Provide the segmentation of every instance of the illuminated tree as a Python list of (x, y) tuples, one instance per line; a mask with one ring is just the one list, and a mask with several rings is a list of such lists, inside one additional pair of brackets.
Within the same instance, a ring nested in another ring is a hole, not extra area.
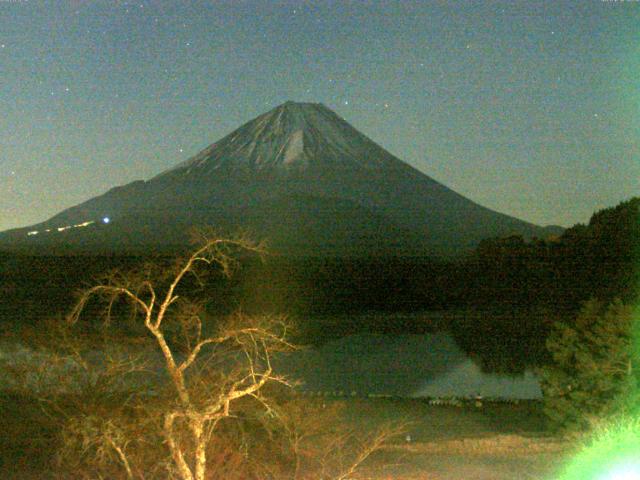
[[(284, 378), (275, 374), (270, 359), (273, 352), (292, 347), (286, 340), (287, 326), (280, 318), (249, 318), (239, 315), (234, 317), (210, 336), (203, 335), (203, 305), (178, 294), (179, 287), (187, 275), (198, 275), (199, 266), (217, 265), (225, 274), (229, 274), (233, 265), (231, 250), (262, 252), (262, 247), (244, 238), (232, 239), (208, 239), (186, 259), (179, 261), (164, 286), (153, 277), (154, 270), (146, 267), (141, 274), (122, 275), (116, 274), (109, 277), (107, 282), (93, 287), (83, 293), (69, 318), (72, 323), (77, 322), (88, 302), (97, 295), (107, 300), (107, 321), (114, 305), (122, 298), (127, 302), (135, 314), (140, 314), (145, 328), (151, 335), (164, 360), (164, 368), (171, 382), (172, 398), (171, 407), (162, 412), (162, 433), (178, 476), (184, 480), (204, 480), (207, 466), (207, 446), (219, 423), (231, 415), (232, 404), (246, 397), (254, 399), (265, 408), (270, 408), (260, 391), (269, 382), (287, 383)], [(119, 429), (111, 424), (104, 425), (101, 434), (116, 453), (129, 477), (134, 476), (125, 452), (125, 439), (118, 443)], [(184, 339), (178, 355), (176, 345), (171, 345), (167, 332), (177, 327), (184, 333)], [(232, 358), (233, 365), (226, 371), (219, 366), (222, 357)], [(218, 365), (217, 376), (202, 362), (202, 357)], [(198, 367), (198, 371), (190, 375)]]

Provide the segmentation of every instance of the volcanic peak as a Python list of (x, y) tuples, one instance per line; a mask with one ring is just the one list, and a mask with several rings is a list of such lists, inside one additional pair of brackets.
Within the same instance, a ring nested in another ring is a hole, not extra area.
[(153, 245), (180, 245), (184, 240), (185, 231), (193, 226), (212, 225), (223, 230), (248, 228), (262, 238), (268, 238), (283, 252), (295, 251), (315, 255), (320, 251), (363, 255), (390, 249), (412, 255), (427, 251), (438, 254), (464, 251), (486, 238), (520, 233), (527, 237), (546, 235), (540, 228), (476, 204), (398, 159), (354, 128), (338, 115), (321, 104), (287, 102), (250, 121), (186, 161), (146, 182), (141, 181), (118, 187), (62, 212), (40, 224), (11, 232), (4, 240), (20, 245), (27, 241), (31, 246), (64, 245), (75, 248), (147, 248)]
[(288, 101), (252, 120), (184, 162), (156, 177), (180, 175), (202, 175), (224, 169), (251, 171), (269, 171), (292, 172), (349, 166), (359, 168), (377, 168), (389, 162), (396, 163), (397, 159), (359, 132), (333, 111), (319, 103), (301, 103)]

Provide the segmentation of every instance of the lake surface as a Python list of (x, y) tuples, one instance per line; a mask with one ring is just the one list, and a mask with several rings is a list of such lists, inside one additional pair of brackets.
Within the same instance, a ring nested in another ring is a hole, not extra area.
[(461, 350), (449, 334), (440, 332), (420, 335), (379, 335), (371, 334), (351, 335), (328, 343), (320, 347), (293, 353), (277, 359), (274, 364), (291, 377), (304, 382), (300, 389), (312, 392), (342, 392), (347, 395), (387, 395), (403, 397), (472, 397), (476, 396), (511, 399), (542, 399), (538, 380), (532, 372), (516, 376), (483, 373), (478, 365)]
[[(513, 376), (483, 373), (478, 365), (459, 348), (451, 336), (443, 332), (418, 335), (392, 335), (368, 334), (350, 335), (327, 343), (321, 346), (275, 356), (273, 363), (276, 371), (302, 383), (299, 388), (302, 392), (365, 396), (370, 395), (385, 395), (401, 397), (474, 397), (514, 399), (542, 399), (538, 381), (531, 371), (519, 376)], [(59, 385), (60, 375), (65, 376), (71, 367), (65, 362), (55, 362), (44, 353), (36, 352), (17, 344), (5, 343), (0, 346), (0, 361), (12, 366), (31, 365), (32, 372), (24, 381), (34, 386), (43, 381), (42, 367), (50, 368), (48, 383), (52, 386)], [(162, 372), (162, 359), (157, 351), (150, 349), (147, 355), (151, 372)], [(136, 386), (150, 385), (158, 375), (148, 374), (137, 374)], [(91, 355), (98, 366), (102, 362), (100, 352), (95, 352)], [(12, 382), (7, 379), (2, 379), (3, 388), (11, 388)]]

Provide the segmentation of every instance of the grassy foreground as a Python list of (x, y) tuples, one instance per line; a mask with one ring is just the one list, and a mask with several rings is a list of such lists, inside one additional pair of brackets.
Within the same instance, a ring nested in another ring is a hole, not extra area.
[[(488, 404), (460, 407), (430, 405), (422, 400), (398, 399), (326, 399), (327, 408), (331, 402), (341, 402), (344, 420), (365, 429), (371, 429), (390, 420), (400, 420), (409, 422), (407, 434), (393, 442), (369, 460), (361, 478), (405, 480), (427, 480), (472, 478), (476, 480), (548, 479), (553, 480), (571, 451), (570, 445), (545, 433), (539, 405), (527, 402), (516, 405), (506, 404)], [(0, 395), (0, 478), (42, 479), (59, 478), (52, 467), (51, 459), (55, 453), (56, 425), (44, 415), (38, 403), (32, 399), (5, 393)]]

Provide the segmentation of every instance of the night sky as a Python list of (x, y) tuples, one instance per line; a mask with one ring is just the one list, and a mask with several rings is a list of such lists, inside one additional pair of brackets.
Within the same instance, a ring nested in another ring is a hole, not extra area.
[(640, 1), (517, 1), (513, 2), (341, 1), (70, 1), (0, 0), (0, 230), (36, 223), (119, 184), (150, 177), (192, 155), (249, 120), (287, 100), (322, 102), (393, 154), (481, 205), (542, 225), (587, 222), (592, 212), (640, 194)]

